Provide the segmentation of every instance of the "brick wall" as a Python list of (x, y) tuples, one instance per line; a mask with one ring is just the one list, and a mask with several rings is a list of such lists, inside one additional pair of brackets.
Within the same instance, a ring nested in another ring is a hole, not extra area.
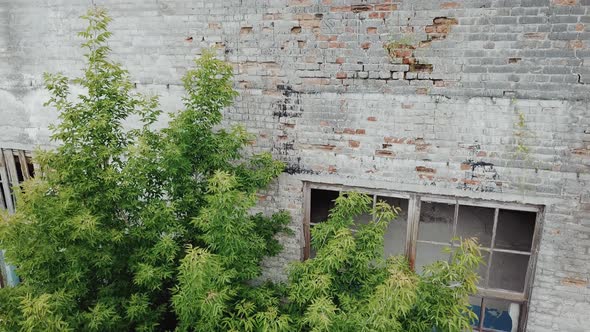
[[(137, 84), (138, 90), (159, 93), (164, 111), (181, 108), (179, 79), (203, 47), (216, 46), (221, 57), (234, 64), (239, 99), (226, 113), (227, 125), (241, 123), (257, 136), (253, 151), (269, 151), (289, 165), (285, 174), (260, 197), (260, 210), (287, 209), (293, 214), (294, 237), (283, 239), (286, 251), (279, 257), (267, 260), (265, 276), (282, 279), (287, 262), (300, 258), (302, 242), (302, 183), (308, 181), (546, 205), (528, 326), (528, 331), (580, 331), (586, 329), (585, 318), (590, 307), (590, 114), (588, 107), (590, 76), (590, 0), (433, 1), (271, 0), (175, 1), (97, 1), (108, 8), (114, 17), (111, 47)], [(44, 0), (5, 1), (0, 6), (0, 144), (4, 147), (30, 148), (36, 145), (49, 146), (47, 124), (56, 120), (55, 114), (41, 106), (47, 96), (41, 87), (43, 71), (60, 71), (74, 76), (82, 65), (76, 32), (85, 24), (78, 18), (91, 2), (66, 0), (51, 4)]]

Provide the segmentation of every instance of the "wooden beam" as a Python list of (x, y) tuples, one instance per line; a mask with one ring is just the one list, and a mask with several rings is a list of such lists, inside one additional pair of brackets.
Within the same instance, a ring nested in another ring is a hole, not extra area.
[(11, 182), (9, 177), (9, 173), (7, 167), (6, 159), (4, 155), (4, 150), (0, 148), (0, 176), (2, 188), (1, 189), (3, 193), (5, 200), (7, 209), (10, 213), (14, 213), (14, 202), (12, 198), (11, 189)]
[(27, 180), (31, 178), (31, 174), (29, 172), (27, 158), (26, 158), (24, 150), (18, 150), (18, 158), (20, 165), (22, 175), (24, 180)]

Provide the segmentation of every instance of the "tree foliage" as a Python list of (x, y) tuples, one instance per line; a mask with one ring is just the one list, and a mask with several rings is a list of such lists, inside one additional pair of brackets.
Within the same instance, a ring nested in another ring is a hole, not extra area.
[[(466, 307), (467, 295), (475, 291), (475, 269), (480, 262), (479, 248), (473, 240), (467, 240), (454, 252), (452, 261), (432, 264), (423, 275), (416, 275), (401, 256), (383, 260), (383, 236), (388, 223), (395, 218), (397, 210), (382, 202), (373, 207), (368, 196), (351, 192), (338, 198), (328, 220), (313, 229), (313, 244), (317, 257), (292, 265), (287, 284), (260, 283), (262, 258), (278, 254), (283, 249), (275, 237), (279, 233), (288, 233), (289, 214), (280, 211), (270, 216), (250, 213), (256, 202), (256, 192), (270, 183), (284, 167), (265, 153), (246, 157), (242, 150), (253, 138), (242, 128), (219, 129), (224, 107), (230, 106), (236, 94), (232, 87), (232, 67), (205, 51), (183, 78), (185, 93), (183, 109), (170, 115), (168, 127), (156, 131), (154, 124), (161, 114), (157, 98), (135, 93), (127, 71), (108, 58), (109, 18), (104, 10), (95, 8), (82, 17), (88, 21), (88, 28), (78, 34), (84, 39), (86, 65), (81, 77), (71, 80), (59, 74), (47, 74), (44, 81), (51, 96), (47, 104), (59, 111), (60, 123), (52, 128), (54, 141), (61, 143), (55, 150), (37, 153), (38, 173), (35, 179), (26, 181), (17, 196), (17, 213), (0, 217), (0, 247), (7, 249), (7, 259), (16, 266), (23, 282), (15, 288), (0, 289), (0, 331), (423, 331), (458, 331), (467, 327), (472, 317)], [(371, 213), (375, 219), (364, 226), (355, 225), (355, 215)], [(71, 82), (83, 87), (84, 93), (73, 97), (69, 89)], [(141, 122), (135, 129), (126, 129), (125, 125), (132, 118)]]

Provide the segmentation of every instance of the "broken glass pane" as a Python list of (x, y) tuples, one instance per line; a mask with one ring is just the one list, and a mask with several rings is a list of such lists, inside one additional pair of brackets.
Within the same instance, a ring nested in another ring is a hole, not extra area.
[(421, 202), (420, 217), (418, 240), (432, 241), (444, 243), (450, 242), (452, 235), (452, 230), (453, 226), (455, 205), (451, 204), (428, 202)]
[(490, 277), (488, 285), (491, 288), (496, 288), (520, 292), (524, 291), (525, 280), (530, 256), (527, 255), (499, 252), (494, 251), (491, 266)]
[(457, 232), (456, 236), (463, 238), (477, 237), (480, 244), (483, 247), (490, 248), (493, 230), (495, 209), (490, 208), (462, 205), (459, 208), (457, 228)]
[(444, 248), (448, 248), (448, 246), (417, 242), (417, 246), (416, 253), (415, 270), (419, 273), (423, 273), (423, 267), (437, 261), (448, 261), (450, 254), (443, 252)]
[(397, 218), (390, 222), (385, 234), (384, 249), (385, 257), (396, 255), (401, 255), (405, 253), (408, 213), (408, 200), (404, 199), (389, 197), (378, 197), (376, 201), (384, 201), (392, 206), (401, 208)]
[(536, 217), (536, 213), (523, 211), (505, 210), (501, 209), (499, 213), (495, 244), (495, 248), (514, 250), (530, 252), (531, 251), (533, 235), (535, 227)]
[(518, 329), (518, 324), (520, 312), (520, 304), (505, 300), (491, 299), (486, 298), (484, 301), (485, 306), (484, 321), (483, 327), (487, 330), (507, 332), (516, 332)]

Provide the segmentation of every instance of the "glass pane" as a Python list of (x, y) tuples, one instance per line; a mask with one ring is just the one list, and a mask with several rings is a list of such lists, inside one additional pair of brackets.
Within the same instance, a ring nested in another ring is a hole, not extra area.
[(420, 210), (420, 218), (418, 238), (420, 240), (443, 242), (450, 242), (452, 235), (452, 231), (454, 216), (455, 204), (450, 204), (427, 202), (422, 202)]
[(491, 288), (497, 288), (520, 292), (524, 291), (525, 280), (530, 256), (526, 255), (515, 254), (499, 252), (494, 252), (492, 259), (490, 274), (490, 279), (488, 285)]
[(520, 312), (520, 304), (505, 300), (487, 299), (484, 299), (485, 308), (484, 321), (483, 328), (495, 331), (512, 332), (516, 332), (518, 328), (518, 323)]
[(330, 210), (334, 207), (335, 203), (334, 201), (339, 195), (338, 191), (325, 190), (315, 189), (311, 189), (311, 200), (310, 223), (318, 223), (327, 220)]
[(389, 223), (386, 233), (385, 232), (384, 251), (385, 257), (396, 255), (403, 255), (405, 252), (407, 230), (408, 210), (408, 200), (404, 199), (389, 197), (378, 197), (377, 200), (386, 202), (394, 207), (398, 207), (402, 210), (398, 213), (398, 217)]
[(498, 218), (498, 222), (496, 234), (495, 247), (496, 248), (531, 252), (532, 242), (536, 219), (536, 213), (531, 212), (508, 210), (500, 210)]
[(495, 209), (491, 208), (477, 207), (473, 206), (461, 205), (459, 209), (457, 227), (457, 233), (456, 235), (462, 238), (466, 238), (477, 237), (481, 246), (489, 248), (491, 246), (491, 242), (493, 230), (494, 217)]
[(470, 296), (469, 299), (469, 309), (478, 317), (473, 321), (471, 323), (472, 328), (473, 326), (476, 331), (479, 327), (481, 314), (482, 298), (480, 297), (476, 297)]
[(416, 253), (415, 270), (419, 273), (423, 273), (423, 267), (437, 261), (448, 261), (450, 255), (446, 253), (443, 253), (443, 249), (447, 247), (447, 246), (424, 243), (417, 242), (417, 246)]

